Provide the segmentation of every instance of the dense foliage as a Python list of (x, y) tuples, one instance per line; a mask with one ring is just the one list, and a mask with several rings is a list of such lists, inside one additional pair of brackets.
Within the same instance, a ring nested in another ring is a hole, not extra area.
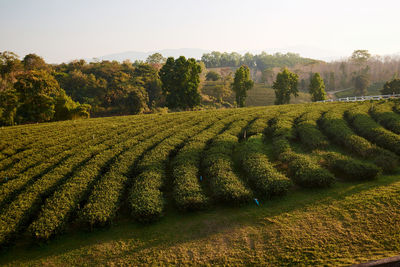
[(298, 81), (298, 75), (289, 71), (286, 67), (281, 71), (283, 72), (278, 73), (275, 81), (272, 87), (275, 91), (276, 101), (275, 99), (275, 104), (288, 104), (290, 101), (290, 97), (291, 95), (298, 96), (298, 87), (297, 89)]
[(175, 60), (173, 57), (168, 58), (166, 62), (160, 70), (159, 76), (162, 82), (162, 88), (163, 92), (166, 97), (167, 106), (170, 108), (190, 109), (200, 104), (201, 97), (199, 90), (201, 67), (193, 58), (187, 59), (182, 56)]
[(325, 86), (324, 82), (319, 73), (315, 73), (312, 77), (310, 81), (309, 89), (310, 95), (311, 93), (311, 98), (313, 102), (318, 101), (325, 100), (326, 98)]
[(255, 55), (248, 53), (241, 55), (239, 53), (233, 52), (231, 53), (214, 51), (210, 53), (203, 54), (201, 61), (204, 62), (207, 68), (224, 67), (238, 67), (244, 64), (252, 68), (256, 68), (261, 71), (268, 68), (279, 67), (292, 67), (298, 64), (309, 64), (316, 63), (319, 61), (302, 57), (298, 54), (292, 53), (280, 54), (282, 53), (277, 53), (270, 55), (265, 52)]
[(239, 107), (244, 107), (245, 104), (245, 100), (247, 96), (247, 91), (251, 89), (254, 85), (254, 82), (251, 80), (250, 75), (250, 71), (248, 67), (246, 66), (242, 66), (236, 70), (233, 83), (232, 84), (232, 89), (235, 93), (236, 98), (236, 102)]

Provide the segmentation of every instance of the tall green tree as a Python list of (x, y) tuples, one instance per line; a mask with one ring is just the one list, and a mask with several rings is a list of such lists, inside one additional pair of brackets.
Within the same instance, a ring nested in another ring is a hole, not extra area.
[(400, 79), (396, 78), (389, 81), (387, 81), (384, 85), (381, 91), (382, 94), (400, 94)]
[(0, 124), (1, 126), (6, 125), (14, 125), (15, 117), (18, 106), (18, 97), (16, 91), (12, 89), (13, 90), (0, 91)]
[(172, 57), (169, 57), (166, 62), (160, 70), (159, 74), (162, 84), (162, 90), (166, 97), (166, 103), (169, 108), (173, 108), (190, 109), (200, 104), (201, 98), (199, 90), (201, 67), (193, 58), (186, 59), (183, 55), (176, 60)]
[(55, 103), (54, 98), (61, 94), (62, 90), (54, 77), (47, 72), (42, 70), (34, 70), (32, 71), (25, 72), (17, 76), (17, 81), (14, 85), (19, 97), (20, 106), (17, 111), (17, 116), (20, 118), (21, 122), (42, 122), (52, 120), (54, 113)]
[(276, 80), (273, 84), (272, 88), (275, 90), (275, 94), (276, 98), (275, 103), (277, 105), (284, 104), (288, 104), (290, 101), (290, 96), (293, 94), (296, 98), (298, 95), (298, 88), (297, 88), (299, 76), (296, 74), (291, 72), (286, 68), (284, 68), (281, 72), (277, 74)]
[(359, 95), (365, 95), (367, 91), (368, 86), (369, 88), (370, 80), (369, 75), (364, 73), (361, 73), (354, 78), (354, 85), (355, 89), (354, 94)]
[(250, 70), (248, 66), (244, 65), (241, 66), (241, 67), (236, 70), (233, 83), (232, 84), (232, 89), (235, 93), (236, 97), (236, 102), (239, 107), (244, 107), (245, 103), (245, 100), (247, 96), (247, 91), (254, 87), (254, 83), (251, 79), (250, 74)]
[(134, 81), (137, 86), (142, 87), (147, 91), (148, 97), (148, 106), (150, 107), (159, 106), (163, 101), (163, 97), (162, 93), (161, 82), (158, 75), (158, 69), (152, 65), (148, 64), (139, 64), (133, 72)]
[(310, 81), (309, 89), (310, 95), (311, 93), (311, 98), (313, 102), (318, 101), (325, 100), (326, 98), (325, 86), (324, 82), (319, 73), (315, 73)]

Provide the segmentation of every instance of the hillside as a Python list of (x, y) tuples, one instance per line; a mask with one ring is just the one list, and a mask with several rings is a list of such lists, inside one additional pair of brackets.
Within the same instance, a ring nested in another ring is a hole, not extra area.
[(400, 212), (400, 171), (398, 167), (400, 151), (400, 105), (394, 101), (381, 102), (304, 104), (145, 115), (113, 117), (9, 127), (0, 128), (0, 227), (0, 265), (83, 265), (89, 262), (94, 265), (196, 264), (265, 265), (344, 265), (396, 255), (400, 248), (400, 226), (397, 222)]
[[(274, 105), (275, 97), (275, 93), (273, 89), (261, 83), (255, 83), (253, 88), (247, 92), (246, 105), (250, 107), (265, 106)], [(311, 98), (310, 94), (303, 92), (299, 92), (299, 97), (291, 97), (291, 104), (295, 104), (302, 103), (311, 102)], [(213, 96), (213, 87), (215, 86), (215, 82), (208, 82), (203, 85), (202, 92)], [(232, 92), (231, 95), (222, 99), (232, 104), (233, 104), (235, 100), (235, 96)]]

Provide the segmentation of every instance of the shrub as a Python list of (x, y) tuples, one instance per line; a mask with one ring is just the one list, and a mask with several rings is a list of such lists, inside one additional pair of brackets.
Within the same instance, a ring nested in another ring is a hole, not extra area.
[(316, 121), (320, 117), (321, 113), (317, 110), (311, 110), (300, 117), (296, 122), (295, 127), (298, 135), (302, 143), (308, 148), (312, 150), (318, 148), (322, 149), (330, 145), (327, 139), (321, 132), (318, 128)]
[(325, 160), (325, 163), (329, 169), (336, 174), (341, 177), (347, 180), (371, 180), (376, 178), (380, 173), (380, 169), (374, 164), (365, 162), (346, 156), (333, 152), (329, 152), (322, 155)]
[[(319, 121), (320, 126), (332, 141), (353, 153), (367, 159), (371, 159), (373, 161), (386, 172), (392, 172), (397, 165), (398, 159), (396, 155), (389, 151), (376, 146), (364, 138), (355, 134), (353, 130), (351, 129), (343, 118), (344, 108), (337, 108), (330, 110), (323, 115)], [(347, 108), (347, 105), (342, 107)]]
[(253, 138), (246, 142), (242, 143), (237, 152), (239, 154), (240, 164), (254, 190), (259, 194), (266, 197), (270, 197), (276, 195), (284, 195), (292, 184), (290, 180), (287, 177), (276, 170), (266, 156), (262, 152), (260, 141), (262, 142), (262, 140), (254, 141), (262, 138), (259, 137), (256, 139)]
[(288, 163), (288, 168), (289, 174), (295, 183), (300, 186), (309, 188), (320, 187), (325, 187), (329, 186), (334, 183), (335, 179), (332, 173), (327, 170), (322, 168), (317, 164), (313, 162), (309, 156), (299, 154), (291, 152), (286, 152), (284, 157)]
[(285, 114), (274, 119), (269, 123), (272, 130), (273, 140), (274, 154), (277, 155), (280, 160), (288, 164), (288, 174), (295, 183), (303, 187), (323, 187), (331, 185), (334, 181), (334, 176), (328, 171), (322, 168), (317, 164), (308, 156), (296, 153), (291, 150), (289, 140), (293, 137), (292, 126), (295, 119), (301, 114), (302, 110), (296, 110), (291, 113)]
[(400, 155), (400, 136), (393, 133), (385, 129), (368, 116), (369, 105), (360, 105), (345, 112), (346, 117), (360, 135), (366, 138), (380, 146), (393, 152)]
[(372, 117), (379, 123), (389, 130), (392, 131), (397, 134), (400, 134), (400, 116), (397, 114), (393, 112), (393, 103), (389, 102), (385, 102), (380, 104), (371, 106), (371, 107), (369, 111)]

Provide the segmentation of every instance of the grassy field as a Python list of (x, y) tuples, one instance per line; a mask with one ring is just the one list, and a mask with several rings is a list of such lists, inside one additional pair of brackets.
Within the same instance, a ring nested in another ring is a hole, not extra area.
[(397, 255), (400, 248), (400, 224), (396, 223), (400, 213), (400, 171), (398, 167), (400, 151), (400, 105), (394, 101), (378, 102), (301, 104), (277, 106), (102, 118), (0, 128), (0, 264), (5, 266), (34, 265), (66, 266), (79, 265), (217, 264), (222, 265), (345, 265)]
[[(256, 83), (252, 89), (248, 91), (248, 96), (246, 99), (246, 106), (265, 106), (274, 105), (275, 97), (275, 93), (273, 89), (267, 86), (262, 83)], [(291, 97), (291, 103), (293, 104), (310, 102), (311, 100), (310, 94), (302, 92), (299, 92), (299, 97)], [(233, 103), (235, 99), (234, 93), (229, 97), (227, 97), (223, 100)], [(205, 85), (205, 90), (211, 91), (212, 82)]]
[[(246, 105), (251, 106), (259, 106), (274, 105), (275, 98), (275, 94), (273, 89), (264, 85), (259, 83), (260, 84), (255, 84), (254, 88), (248, 91), (248, 97), (246, 100)], [(299, 92), (299, 96), (297, 97), (291, 97), (291, 101), (290, 103), (294, 104), (310, 102), (311, 98), (309, 94), (303, 92)]]
[[(383, 87), (384, 82), (379, 82), (377, 83), (371, 84), (367, 90), (367, 93), (364, 95), (381, 95), (381, 93), (380, 91)], [(354, 93), (354, 88), (350, 88), (349, 90), (338, 92), (334, 94), (337, 98), (351, 97), (356, 95)]]

